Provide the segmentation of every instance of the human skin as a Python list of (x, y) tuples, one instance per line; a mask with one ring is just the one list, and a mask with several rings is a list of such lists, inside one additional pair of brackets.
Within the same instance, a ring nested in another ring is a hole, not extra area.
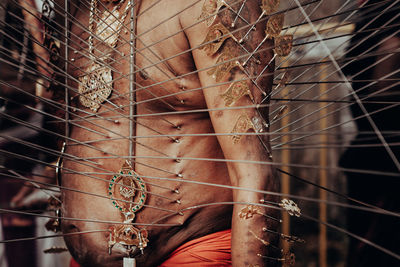
[[(256, 254), (273, 255), (270, 249), (254, 237), (249, 230), (268, 242), (275, 242), (276, 236), (270, 236), (262, 231), (263, 226), (274, 230), (276, 225), (259, 214), (248, 220), (239, 219), (238, 212), (247, 205), (212, 205), (199, 208), (184, 210), (186, 208), (207, 203), (232, 202), (257, 203), (266, 196), (261, 193), (195, 184), (189, 181), (196, 181), (251, 189), (276, 191), (277, 185), (270, 165), (226, 162), (222, 159), (270, 162), (269, 157), (256, 136), (243, 136), (237, 144), (233, 143), (231, 135), (189, 136), (193, 134), (217, 133), (230, 133), (238, 117), (245, 112), (250, 118), (258, 114), (254, 108), (178, 114), (182, 111), (205, 109), (225, 108), (224, 100), (219, 96), (228, 88), (230, 80), (246, 78), (245, 74), (237, 67), (219, 85), (206, 71), (216, 63), (218, 55), (208, 56), (204, 50), (193, 49), (202, 43), (209, 29), (206, 24), (197, 20), (201, 13), (203, 1), (164, 0), (153, 6), (156, 1), (143, 0), (138, 11), (136, 48), (141, 52), (136, 54), (136, 63), (139, 68), (147, 67), (144, 73), (136, 75), (136, 115), (179, 111), (175, 114), (159, 116), (135, 116), (134, 133), (137, 137), (133, 149), (135, 170), (147, 183), (147, 193), (146, 207), (136, 213), (135, 224), (159, 223), (177, 226), (146, 226), (149, 236), (149, 243), (143, 254), (136, 258), (138, 266), (158, 266), (178, 247), (188, 241), (217, 231), (232, 228), (232, 266), (266, 265), (271, 266), (277, 262), (264, 260)], [(104, 169), (111, 173), (118, 172), (129, 154), (129, 140), (123, 137), (129, 136), (130, 121), (125, 117), (129, 115), (129, 80), (118, 75), (129, 73), (129, 45), (120, 40), (116, 49), (126, 56), (112, 55), (117, 61), (112, 65), (114, 69), (114, 90), (110, 100), (113, 104), (104, 102), (98, 112), (99, 116), (112, 119), (101, 119), (82, 121), (76, 116), (86, 116), (84, 112), (77, 110), (74, 123), (70, 129), (70, 139), (82, 142), (90, 141), (90, 146), (69, 142), (65, 153), (82, 158), (89, 158), (100, 165), (84, 164), (65, 159), (62, 186), (73, 190), (62, 190), (63, 216), (70, 218), (123, 222), (122, 216), (107, 197), (109, 181), (113, 174), (102, 174)], [(123, 253), (115, 251), (109, 256), (108, 247), (109, 231), (64, 237), (73, 257), (84, 266), (121, 266)], [(75, 57), (68, 70), (72, 77), (79, 77), (88, 62), (86, 44), (78, 39), (88, 40), (88, 33), (73, 22), (69, 55)], [(115, 224), (64, 219), (62, 227), (64, 233), (108, 229)], [(261, 48), (263, 53), (257, 54), (261, 62), (260, 66), (250, 61), (247, 69), (253, 76), (261, 71), (267, 62), (272, 58), (271, 44), (268, 40)], [(78, 7), (71, 5), (72, 21), (81, 23), (87, 30), (89, 18), (89, 2)], [(260, 14), (259, 1), (248, 0), (241, 14), (249, 21), (255, 21)], [(264, 36), (265, 25), (261, 23), (244, 44), (249, 51), (254, 50)], [(227, 26), (235, 16), (225, 9), (218, 17), (215, 23), (221, 21)], [(259, 79), (260, 86), (268, 93), (272, 85), (272, 74)], [(257, 104), (263, 99), (260, 91), (247, 81)], [(252, 105), (250, 98), (243, 97), (233, 106)], [(276, 217), (276, 211), (262, 207), (263, 213)], [(130, 32), (121, 30), (122, 39), (129, 40)], [(226, 1), (238, 9), (242, 1)], [(177, 76), (181, 77), (159, 85), (151, 85)], [(178, 137), (153, 137), (160, 134), (184, 136)], [(235, 51), (239, 54), (246, 54), (234, 43)], [(72, 79), (68, 82), (73, 88), (77, 88), (76, 80)], [(223, 161), (185, 159), (185, 158), (218, 159)], [(164, 64), (150, 65), (168, 57)], [(105, 196), (104, 198), (75, 191), (74, 189), (88, 193)], [(238, 38), (246, 32), (247, 28), (235, 34)], [(174, 93), (179, 94), (158, 99), (153, 99)], [(263, 141), (268, 145), (268, 136), (262, 136)], [(244, 22), (239, 20), (237, 28), (244, 26)], [(126, 107), (116, 111), (114, 105)], [(99, 179), (87, 177), (83, 173), (93, 176)], [(264, 108), (261, 112), (265, 115), (268, 111)], [(105, 9), (99, 4), (100, 13)], [(88, 110), (77, 104), (78, 109)], [(148, 48), (146, 46), (164, 40)], [(183, 159), (177, 163), (176, 157)], [(100, 52), (105, 50), (99, 45)], [(151, 11), (143, 12), (150, 7)], [(106, 6), (111, 9), (113, 4)], [(113, 122), (118, 117), (118, 123)]]

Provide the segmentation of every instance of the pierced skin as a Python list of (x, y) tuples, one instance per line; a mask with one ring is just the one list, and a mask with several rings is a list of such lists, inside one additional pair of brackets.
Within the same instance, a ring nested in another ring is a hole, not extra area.
[[(168, 181), (144, 178), (146, 182), (161, 185), (169, 190), (147, 184), (148, 192), (180, 200), (181, 205), (163, 199), (162, 208), (177, 211), (184, 208), (206, 203), (235, 201), (258, 202), (264, 195), (198, 185), (184, 182), (190, 180), (258, 189), (275, 190), (277, 185), (270, 166), (229, 163), (211, 161), (181, 160), (150, 158), (163, 156), (158, 150), (172, 157), (208, 158), (269, 161), (268, 155), (263, 150), (257, 137), (253, 136), (243, 137), (237, 145), (233, 145), (231, 137), (190, 137), (184, 136), (178, 144), (165, 137), (153, 138), (137, 138), (134, 149), (135, 157), (135, 171), (141, 176), (177, 179), (177, 174), (182, 174), (182, 181)], [(145, 208), (136, 214), (135, 223), (165, 223), (182, 225), (174, 227), (148, 227), (150, 241), (142, 256), (137, 257), (138, 266), (158, 266), (179, 246), (195, 238), (232, 227), (233, 234), (232, 247), (233, 266), (243, 266), (247, 262), (261, 266), (265, 264), (256, 254), (273, 255), (249, 233), (248, 228), (268, 242), (275, 242), (268, 234), (262, 232), (262, 227), (276, 227), (260, 216), (248, 221), (239, 220), (237, 214), (243, 206), (219, 205), (185, 211), (183, 216), (175, 215), (161, 221), (156, 220), (170, 213), (153, 208), (161, 204), (159, 197), (148, 194)], [(171, 57), (198, 45), (203, 41), (208, 29), (203, 22), (189, 28), (200, 15), (203, 1), (164, 0), (159, 2), (137, 20), (137, 33), (142, 39), (135, 44), (143, 54), (136, 54), (136, 62), (139, 67), (146, 67), (159, 60)], [(152, 84), (174, 77), (215, 65), (216, 56), (207, 57), (204, 51), (196, 49), (170, 59), (166, 63), (146, 68), (147, 79), (137, 72), (137, 102), (148, 101), (137, 106), (136, 114), (224, 107), (224, 102), (220, 96), (230, 84), (185, 93), (155, 101), (149, 99), (182, 91), (182, 81), (178, 79), (167, 82), (161, 86)], [(156, 131), (165, 134), (230, 133), (235, 121), (242, 111), (226, 110), (221, 112), (168, 115), (162, 117), (175, 125), (180, 125), (179, 129), (155, 116), (135, 118), (135, 132), (137, 136), (157, 135)], [(128, 153), (129, 142), (125, 139), (119, 140), (112, 139), (129, 135), (129, 121), (125, 118), (118, 118), (119, 124), (103, 119), (94, 121), (95, 125), (88, 122), (78, 122), (82, 126), (107, 134), (111, 140), (91, 143), (94, 148), (81, 145), (68, 146), (66, 153), (81, 157), (111, 157), (95, 160), (102, 168), (112, 172), (119, 171)], [(121, 266), (123, 254), (114, 251), (110, 257), (107, 246), (108, 232), (66, 237), (66, 242), (74, 258), (83, 266)], [(63, 195), (63, 215), (67, 217), (122, 222), (122, 216), (109, 199), (64, 190)], [(75, 172), (63, 172), (63, 186), (106, 196), (108, 183), (113, 175), (94, 175), (107, 181), (92, 179), (78, 173), (83, 172), (105, 172), (95, 168), (65, 160), (64, 167)], [(216, 82), (203, 71), (184, 76), (184, 90), (212, 86)], [(63, 232), (96, 230), (109, 228), (113, 224), (76, 221), (63, 221)], [(113, 84), (114, 90), (110, 99), (113, 104), (127, 106), (129, 102), (125, 96), (129, 91), (129, 79), (120, 79)], [(74, 125), (71, 129), (71, 138), (83, 141), (93, 141), (105, 137)], [(258, 1), (248, 0), (241, 15), (250, 21), (255, 21), (260, 11)], [(105, 117), (117, 117), (129, 115), (129, 108), (115, 111), (114, 106), (104, 102), (98, 113)], [(250, 52), (263, 38), (264, 25), (260, 24), (244, 44)], [(122, 77), (116, 72), (129, 73), (129, 57), (115, 56), (116, 62), (112, 65), (116, 70), (113, 78)], [(252, 60), (248, 64), (249, 73), (259, 72), (272, 56), (272, 50), (258, 55), (263, 64), (257, 66)], [(82, 3), (74, 18), (87, 27), (89, 10)], [(235, 17), (226, 10), (217, 19), (229, 26)], [(269, 92), (272, 84), (272, 76), (260, 80), (260, 86)], [(119, 41), (117, 50), (129, 56), (129, 45)], [(87, 54), (87, 46), (80, 47), (72, 41), (70, 55), (75, 50)], [(86, 57), (77, 57), (73, 64), (83, 67), (89, 63)], [(89, 36), (74, 24), (70, 30), (85, 39)], [(236, 68), (226, 80), (244, 78), (243, 74)], [(155, 0), (142, 0), (139, 13), (153, 4)], [(262, 99), (260, 92), (249, 83), (257, 103)], [(234, 106), (253, 104), (247, 97), (243, 97)], [(72, 66), (69, 71), (75, 78), (83, 72)], [(149, 48), (144, 47), (168, 36), (173, 36)], [(256, 111), (248, 108), (247, 113), (250, 117), (256, 115)], [(195, 5), (178, 15), (174, 15), (191, 4)], [(129, 41), (129, 33), (121, 32), (122, 37)], [(239, 19), (237, 24), (238, 29), (245, 24)], [(262, 212), (276, 216), (269, 209)], [(77, 84), (71, 79), (70, 84), (76, 88)], [(237, 47), (237, 54), (245, 53)], [(267, 114), (269, 110), (261, 110), (262, 114)], [(267, 41), (262, 48), (270, 47)], [(179, 194), (172, 191), (179, 187)], [(157, 170), (146, 166), (157, 166)], [(147, 90), (139, 88), (147, 85)], [(160, 26), (154, 27), (165, 20)], [(149, 33), (141, 34), (151, 29)]]

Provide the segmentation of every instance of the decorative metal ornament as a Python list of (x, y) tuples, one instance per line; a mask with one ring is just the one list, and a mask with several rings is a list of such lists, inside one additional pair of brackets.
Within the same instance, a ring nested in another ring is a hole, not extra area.
[(280, 14), (274, 15), (269, 18), (266, 25), (266, 29), (265, 31), (266, 35), (270, 38), (279, 36), (280, 32), (282, 31), (284, 20), (284, 14), (282, 13)]
[(249, 205), (239, 211), (239, 214), (238, 214), (241, 219), (248, 219), (253, 218), (254, 215), (262, 213), (259, 207), (253, 205)]
[(262, 0), (262, 4), (261, 7), (264, 13), (269, 15), (270, 14), (275, 13), (280, 3), (280, 0)]
[(120, 3), (114, 7), (112, 11), (105, 10), (102, 16), (99, 20), (99, 23), (95, 28), (96, 21), (95, 17), (97, 13), (97, 0), (91, 0), (90, 6), (89, 27), (90, 35), (88, 40), (89, 46), (89, 54), (90, 58), (93, 62), (85, 71), (85, 74), (79, 78), (80, 82), (78, 87), (79, 97), (79, 101), (84, 107), (88, 107), (94, 112), (96, 112), (112, 93), (113, 87), (113, 81), (111, 68), (105, 64), (105, 61), (113, 55), (108, 55), (100, 60), (103, 62), (95, 61), (93, 35), (94, 33), (99, 38), (101, 42), (107, 45), (111, 48), (115, 47), (118, 41), (119, 33), (131, 5), (129, 3), (126, 7), (123, 16), (120, 15), (119, 9), (124, 1), (112, 1)]
[(48, 210), (54, 210), (55, 214), (55, 218), (48, 219), (50, 220), (45, 224), (45, 228), (49, 231), (52, 231), (56, 233), (59, 232), (61, 232), (61, 208), (61, 202), (53, 197), (50, 197), (48, 200)]
[(108, 191), (108, 195), (109, 195), (113, 205), (121, 212), (124, 217), (124, 224), (122, 225), (110, 228), (110, 233), (108, 245), (109, 249), (109, 254), (111, 254), (112, 248), (116, 243), (126, 246), (130, 249), (134, 249), (138, 248), (142, 251), (147, 246), (148, 238), (148, 232), (144, 229), (139, 229), (133, 226), (133, 222), (135, 218), (135, 213), (143, 207), (146, 201), (147, 191), (145, 183), (141, 177), (134, 171), (128, 161), (126, 161), (117, 175), (114, 175), (109, 184)]
[(118, 10), (114, 8), (111, 12), (107, 10), (105, 10), (97, 25), (95, 34), (101, 41), (105, 43), (111, 47), (115, 47), (116, 44), (118, 40), (118, 36), (121, 28), (122, 27), (122, 23), (120, 20), (120, 14)]
[(61, 219), (60, 221), (61, 215), (61, 209), (56, 209), (55, 212), (55, 217), (56, 215), (57, 219), (52, 218), (45, 224), (45, 228), (49, 231), (56, 232), (54, 233), (61, 232)]
[(205, 1), (202, 8), (202, 12), (198, 19), (198, 20), (203, 19), (205, 19), (205, 24), (206, 22), (207, 27), (210, 27), (216, 18), (218, 10), (217, 1), (218, 0), (205, 0)]
[(277, 55), (281, 57), (285, 57), (289, 55), (292, 49), (293, 43), (293, 35), (282, 35), (284, 36), (275, 37), (274, 42), (274, 51)]
[(240, 67), (242, 67), (239, 61), (235, 60), (232, 59), (236, 57), (234, 54), (232, 44), (227, 43), (223, 48), (223, 50), (221, 54), (218, 58), (216, 64), (214, 65), (217, 65), (207, 72), (207, 74), (212, 75), (212, 77), (217, 81), (215, 82), (220, 82), (230, 71), (236, 67), (242, 68)]
[[(147, 194), (145, 182), (143, 180), (132, 168), (128, 162), (125, 162), (120, 172), (112, 178), (109, 184), (108, 191), (112, 204), (124, 214), (128, 213), (132, 213), (134, 220), (134, 213), (140, 210), (144, 205), (146, 200)], [(127, 201), (120, 201), (125, 200)]]
[(119, 11), (121, 4), (125, 1), (113, 1), (116, 2), (121, 2), (111, 10), (111, 12), (106, 9), (100, 19), (98, 24), (96, 28), (96, 34), (99, 39), (113, 49), (117, 44), (119, 35), (126, 17), (131, 7), (130, 1), (126, 6), (122, 15)]
[(146, 247), (148, 242), (149, 243), (147, 230), (143, 229), (139, 229), (131, 225), (123, 225), (118, 227), (111, 227), (110, 230), (111, 231), (108, 243), (109, 247), (109, 254), (111, 254), (111, 250), (114, 245), (118, 243), (124, 246), (139, 248), (142, 251)]
[(266, 125), (266, 124), (262, 118), (257, 116), (255, 116), (251, 118), (251, 121), (254, 127), (255, 132), (260, 133), (264, 132), (264, 125)]
[(267, 241), (259, 237), (251, 230), (248, 231), (258, 240), (264, 244), (262, 245), (268, 246), (271, 244)]
[(205, 0), (205, 1), (202, 8), (202, 12), (198, 19), (205, 19), (205, 21), (208, 28), (212, 25), (216, 18), (220, 9), (223, 7), (221, 6), (227, 6), (227, 3), (223, 0)]
[(80, 103), (84, 106), (90, 108), (93, 112), (97, 112), (103, 102), (105, 102), (111, 94), (113, 89), (112, 84), (113, 79), (112, 76), (112, 72), (110, 68), (100, 65), (96, 63), (92, 63), (86, 70), (87, 74), (79, 78), (80, 82), (78, 86), (79, 98)]
[(219, 23), (212, 26), (211, 27), (201, 45), (201, 49), (205, 50), (208, 56), (211, 56), (215, 54), (220, 48), (223, 45), (224, 41), (228, 39), (229, 38), (233, 38), (236, 42), (237, 40), (230, 32), (222, 23)]
[(245, 133), (252, 129), (255, 131), (254, 125), (250, 119), (247, 114), (242, 114), (238, 119), (232, 131), (233, 134), (232, 138), (235, 144), (237, 144), (240, 140), (242, 137), (242, 135), (238, 135), (238, 133)]
[(294, 216), (299, 217), (301, 216), (301, 211), (299, 207), (297, 205), (293, 200), (283, 199), (282, 199), (280, 204), (278, 205), (287, 211), (290, 216)]
[(224, 100), (225, 102), (225, 106), (231, 106), (235, 103), (242, 97), (246, 95), (248, 95), (252, 101), (254, 99), (248, 85), (249, 84), (245, 81), (238, 81), (240, 82), (236, 82), (232, 83), (224, 93), (220, 95)]

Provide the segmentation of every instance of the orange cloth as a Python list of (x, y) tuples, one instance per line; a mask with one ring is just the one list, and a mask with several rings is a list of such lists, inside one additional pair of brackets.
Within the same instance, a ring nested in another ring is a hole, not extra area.
[(209, 267), (216, 266), (231, 266), (231, 230), (225, 230), (198, 238), (188, 242), (176, 249), (165, 262), (158, 267), (192, 266), (205, 266)]
[[(231, 229), (222, 231), (201, 237), (188, 242), (176, 249), (164, 263), (163, 263), (158, 267), (174, 267), (184, 265), (196, 267), (200, 267), (205, 266), (210, 267), (227, 266), (231, 266)], [(71, 258), (70, 267), (80, 267), (78, 263), (77, 263)]]
[(71, 257), (70, 266), (71, 267), (80, 267), (80, 265), (72, 258)]

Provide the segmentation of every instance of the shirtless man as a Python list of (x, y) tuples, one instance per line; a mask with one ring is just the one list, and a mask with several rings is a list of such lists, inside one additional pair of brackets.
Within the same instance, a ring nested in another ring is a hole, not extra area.
[[(222, 95), (234, 81), (244, 80), (251, 92), (252, 98), (245, 95), (232, 104), (232, 108), (260, 103), (263, 97), (261, 92), (248, 78), (245, 72), (255, 78), (273, 57), (271, 38), (267, 40), (243, 68), (234, 67), (217, 81), (210, 71), (224, 52), (230, 54), (227, 60), (237, 58), (243, 63), (247, 58), (247, 51), (253, 51), (265, 36), (265, 18), (256, 27), (240, 45), (238, 41), (249, 29), (247, 22), (254, 23), (262, 11), (258, 0), (246, 0), (234, 27), (230, 27), (237, 15), (228, 8), (222, 8), (211, 26), (205, 19), (203, 5), (215, 2), (208, 0), (143, 0), (136, 3), (137, 31), (135, 63), (142, 71), (136, 71), (134, 117), (130, 120), (129, 96), (130, 44), (131, 32), (122, 27), (116, 48), (101, 42), (101, 38), (91, 37), (102, 22), (97, 18), (89, 18), (94, 14), (100, 17), (115, 7), (120, 11), (116, 17), (125, 19), (126, 26), (130, 24), (130, 13), (122, 18), (129, 1), (72, 1), (70, 5), (71, 38), (68, 58), (70, 79), (68, 83), (75, 108), (65, 153), (99, 163), (77, 162), (65, 156), (61, 185), (72, 190), (63, 190), (63, 217), (89, 220), (63, 220), (62, 229), (64, 233), (98, 230), (107, 230), (103, 232), (66, 236), (66, 242), (74, 258), (83, 266), (121, 266), (128, 252), (118, 249), (117, 244), (111, 247), (111, 256), (108, 252), (110, 236), (109, 228), (117, 229), (126, 218), (119, 208), (127, 202), (114, 202), (109, 198), (122, 198), (112, 183), (113, 173), (119, 173), (130, 154), (129, 135), (133, 135), (132, 169), (143, 179), (146, 186), (145, 192), (145, 205), (135, 215), (132, 221), (136, 229), (147, 231), (148, 241), (142, 255), (139, 250), (131, 252), (139, 266), (159, 266), (180, 246), (191, 240), (227, 229), (232, 229), (231, 256), (233, 266), (274, 266), (278, 261), (259, 256), (280, 257), (276, 249), (266, 246), (266, 242), (276, 245), (278, 235), (266, 233), (265, 228), (277, 230), (276, 222), (257, 214), (246, 220), (237, 216), (246, 204), (229, 204), (236, 202), (260, 204), (260, 199), (272, 199), (263, 194), (250, 191), (203, 185), (191, 181), (260, 190), (277, 191), (278, 187), (270, 165), (241, 163), (239, 161), (256, 161), (269, 162), (270, 158), (260, 141), (268, 145), (268, 136), (245, 135), (235, 141), (230, 134), (239, 118), (261, 118), (260, 114), (267, 114), (267, 110), (251, 108), (228, 109)], [(106, 59), (96, 67), (106, 66), (104, 72), (111, 71), (113, 76), (112, 95), (97, 108), (90, 109), (82, 104), (90, 97), (79, 98), (78, 91), (91, 63), (90, 57), (100, 58), (102, 52)], [(212, 27), (220, 22), (234, 34), (236, 40), (230, 36), (214, 54), (200, 47)], [(272, 85), (272, 75), (262, 75), (256, 83), (268, 94)], [(278, 218), (277, 210), (259, 206), (259, 212)], [(235, 10), (239, 10), (243, 1), (225, 1)], [(91, 51), (87, 41), (91, 39), (94, 47)], [(273, 72), (273, 63), (264, 74)], [(202, 204), (228, 202), (228, 204), (206, 205)], [(140, 241), (147, 241), (144, 237), (136, 237)], [(64, 0), (56, 5), (63, 6)], [(160, 116), (151, 114), (168, 113)], [(88, 113), (98, 114), (91, 117)]]

